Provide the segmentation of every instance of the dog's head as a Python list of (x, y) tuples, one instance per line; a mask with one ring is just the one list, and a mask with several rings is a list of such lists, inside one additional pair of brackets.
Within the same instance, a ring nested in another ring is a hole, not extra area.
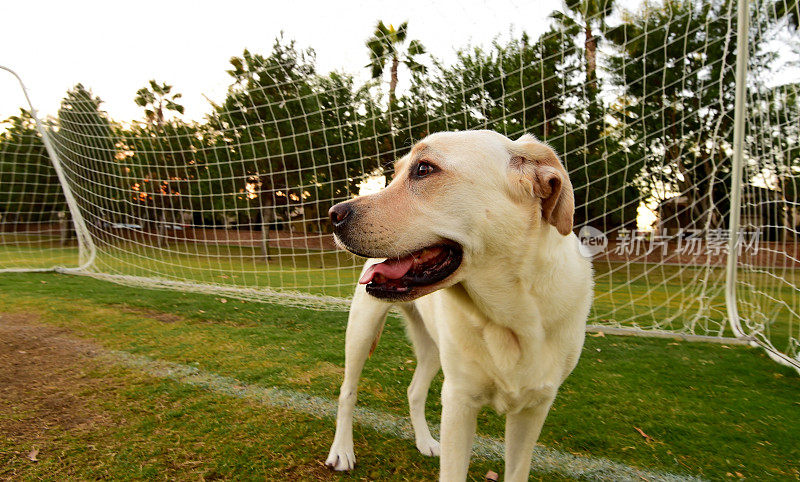
[(393, 181), (382, 191), (334, 205), (329, 211), (337, 242), (355, 254), (366, 257), (388, 259), (367, 269), (360, 280), (370, 294), (386, 300), (407, 301), (455, 284), (469, 276), (474, 260), (492, 253), (511, 253), (520, 248), (519, 242), (533, 230), (556, 230), (562, 235), (568, 235), (572, 229), (574, 206), (572, 187), (566, 171), (552, 149), (526, 135), (515, 141), (492, 131), (466, 131), (433, 134), (416, 144), (409, 153), (396, 162)]

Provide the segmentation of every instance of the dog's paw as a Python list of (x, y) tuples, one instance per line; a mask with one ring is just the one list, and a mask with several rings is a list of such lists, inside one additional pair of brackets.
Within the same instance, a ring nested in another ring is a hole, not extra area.
[(333, 446), (325, 463), (330, 468), (337, 471), (348, 471), (353, 469), (355, 465), (355, 458), (354, 451), (352, 447), (341, 449), (339, 447)]
[(427, 439), (416, 442), (416, 446), (423, 455), (428, 456), (436, 457), (440, 456), (440, 443), (432, 438)]

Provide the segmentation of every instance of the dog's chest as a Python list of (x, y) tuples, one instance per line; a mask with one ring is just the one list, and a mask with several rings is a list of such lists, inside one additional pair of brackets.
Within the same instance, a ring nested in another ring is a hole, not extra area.
[(556, 370), (552, 360), (547, 360), (534, 354), (526, 353), (524, 349), (513, 366), (503, 365), (510, 357), (498, 354), (475, 359), (476, 363), (475, 378), (484, 387), (482, 395), (483, 403), (490, 406), (499, 413), (515, 412), (523, 408), (539, 404), (546, 400), (550, 400), (558, 387), (558, 380), (553, 376)]
[(502, 353), (502, 347), (498, 346), (487, 350), (485, 356), (476, 359), (484, 380), (486, 403), (500, 413), (515, 412), (521, 408), (538, 404), (543, 400), (549, 399), (557, 388), (558, 383), (554, 376), (555, 371), (555, 364), (540, 353), (531, 353), (531, 347), (523, 346), (516, 350), (510, 346), (505, 346), (509, 354)]
[(544, 334), (534, 330), (516, 331), (494, 324), (475, 324), (468, 328), (462, 327), (454, 337), (459, 353), (443, 354), (460, 358), (458, 364), (462, 367), (470, 367), (466, 370), (459, 370), (459, 376), (464, 376), (477, 386), (483, 387), (479, 396), (481, 402), (491, 406), (500, 413), (513, 412), (551, 398), (558, 385), (558, 360), (551, 356), (550, 350), (543, 341)]

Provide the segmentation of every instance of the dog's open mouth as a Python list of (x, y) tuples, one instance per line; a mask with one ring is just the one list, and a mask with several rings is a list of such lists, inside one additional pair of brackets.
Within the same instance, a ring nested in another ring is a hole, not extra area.
[(391, 258), (369, 267), (359, 280), (359, 284), (366, 284), (366, 291), (372, 295), (380, 298), (397, 299), (413, 297), (415, 290), (436, 284), (446, 279), (458, 269), (462, 260), (462, 251), (459, 246), (447, 245), (438, 245), (419, 250), (399, 258)]

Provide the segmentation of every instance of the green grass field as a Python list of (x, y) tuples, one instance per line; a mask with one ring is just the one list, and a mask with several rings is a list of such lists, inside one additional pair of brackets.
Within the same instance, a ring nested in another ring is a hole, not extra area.
[[(256, 290), (271, 289), (284, 292), (299, 292), (343, 298), (350, 297), (364, 260), (342, 251), (321, 252), (299, 248), (272, 248), (272, 257), (268, 263), (264, 261), (258, 248), (227, 245), (173, 243), (160, 248), (131, 242), (119, 244), (99, 244), (97, 260), (92, 268), (93, 272), (191, 282), (226, 287), (243, 287)], [(715, 336), (733, 336), (728, 328), (724, 292), (725, 270), (717, 267), (664, 265), (639, 263), (622, 264), (597, 261), (595, 265), (595, 299), (589, 323), (634, 326)], [(779, 350), (786, 350), (792, 342), (791, 337), (800, 338), (800, 324), (796, 321), (800, 308), (800, 275), (794, 269), (760, 271), (742, 270), (739, 276), (740, 313), (747, 320), (764, 325), (764, 333)], [(30, 238), (28, 246), (16, 239), (17, 245), (0, 244), (0, 268), (40, 268), (77, 265), (77, 247), (61, 247), (50, 239)]]
[[(0, 275), (1, 378), (8, 387), (0, 398), (0, 466), (0, 478), (19, 479), (107, 478), (200, 479), (222, 478), (316, 480), (431, 480), (436, 477), (437, 461), (418, 454), (410, 441), (356, 425), (357, 469), (350, 475), (331, 474), (322, 465), (333, 436), (334, 420), (288, 409), (279, 409), (162, 378), (93, 358), (86, 344), (191, 366), (256, 387), (277, 387), (335, 400), (342, 374), (345, 313), (315, 311), (180, 292), (129, 288), (85, 277), (44, 273)], [(588, 338), (580, 364), (562, 388), (542, 434), (541, 443), (548, 448), (589, 457), (601, 457), (644, 469), (711, 479), (797, 480), (800, 473), (800, 376), (771, 362), (758, 348), (609, 336)], [(405, 389), (413, 372), (413, 357), (399, 320), (390, 319), (378, 349), (367, 365), (361, 385), (359, 405), (396, 416), (406, 416)], [(503, 434), (502, 418), (486, 409), (479, 419), (479, 434), (498, 439)], [(474, 458), (470, 474), (477, 481), (490, 469), (503, 472), (500, 461)], [(439, 379), (432, 390), (428, 410), (433, 424), (438, 420)], [(73, 340), (52, 353), (43, 350), (60, 338)], [(570, 479), (558, 474), (534, 472), (536, 480)]]

